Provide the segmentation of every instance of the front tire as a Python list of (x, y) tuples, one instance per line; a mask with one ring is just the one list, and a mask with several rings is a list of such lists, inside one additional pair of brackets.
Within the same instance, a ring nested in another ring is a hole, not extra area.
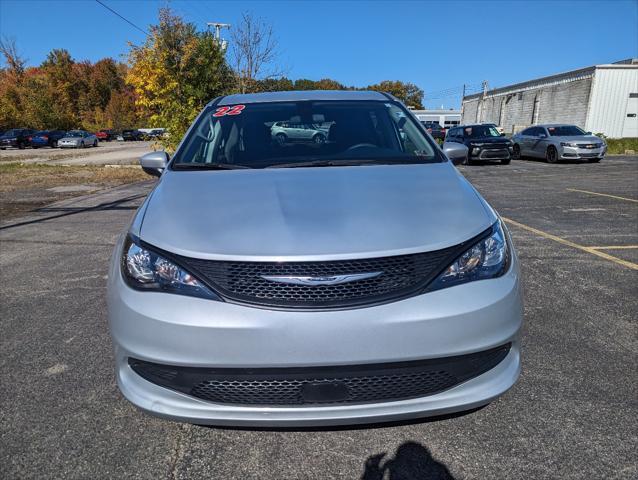
[(500, 163), (502, 164), (500, 165), (509, 165), (511, 162), (511, 158), (509, 159), (502, 159)]
[(98, 147), (98, 142), (96, 139), (93, 144), (93, 147)]
[(85, 145), (83, 141), (82, 141), (79, 147), (77, 148), (81, 148), (84, 149), (85, 147)]
[(601, 158), (590, 158), (592, 159), (588, 159), (588, 163), (599, 163), (601, 160)]
[(554, 164), (558, 162), (558, 153), (555, 147), (550, 145), (547, 149), (546, 154), (546, 159), (548, 163)]
[(279, 145), (284, 145), (287, 141), (287, 137), (286, 135), (282, 133), (278, 133), (275, 137)]
[(316, 134), (313, 138), (313, 142), (318, 145), (321, 145), (325, 143), (326, 139), (324, 135), (320, 134)]
[(513, 147), (513, 153), (512, 155), (513, 159), (520, 160), (521, 158), (521, 153), (520, 146), (517, 144), (516, 143)]

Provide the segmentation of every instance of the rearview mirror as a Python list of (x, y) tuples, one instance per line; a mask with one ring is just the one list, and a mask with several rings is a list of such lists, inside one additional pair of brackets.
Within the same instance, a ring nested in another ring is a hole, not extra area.
[(452, 142), (445, 142), (443, 145), (443, 152), (447, 157), (454, 165), (458, 165), (464, 163), (468, 155), (468, 148), (464, 144)]
[(145, 173), (154, 176), (160, 177), (162, 173), (166, 167), (168, 163), (169, 158), (168, 154), (164, 151), (154, 151), (156, 152), (151, 152), (144, 155), (140, 158), (140, 164)]

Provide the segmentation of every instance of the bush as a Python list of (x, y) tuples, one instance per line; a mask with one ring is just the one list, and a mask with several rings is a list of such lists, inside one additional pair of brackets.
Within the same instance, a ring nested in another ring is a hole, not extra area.
[(633, 150), (634, 152), (638, 152), (638, 138), (607, 138), (601, 134), (595, 134), (604, 139), (608, 146), (607, 153), (612, 154), (624, 154), (626, 150)]

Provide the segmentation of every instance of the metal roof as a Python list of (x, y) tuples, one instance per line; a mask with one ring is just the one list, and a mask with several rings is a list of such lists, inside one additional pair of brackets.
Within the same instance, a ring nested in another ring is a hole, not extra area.
[(386, 101), (390, 98), (381, 92), (373, 91), (335, 90), (306, 90), (302, 91), (287, 91), (229, 95), (224, 97), (219, 101), (218, 105), (228, 105), (273, 102), (298, 101), (311, 100), (327, 101), (332, 100), (367, 100)]
[[(589, 77), (593, 75), (596, 69), (606, 68), (607, 69), (619, 68), (617, 69), (638, 68), (638, 59), (631, 58), (608, 64), (601, 64), (539, 78), (486, 91), (486, 97), (518, 92), (548, 85), (576, 80)], [(466, 96), (462, 100), (467, 100), (479, 98), (484, 94), (481, 92)]]

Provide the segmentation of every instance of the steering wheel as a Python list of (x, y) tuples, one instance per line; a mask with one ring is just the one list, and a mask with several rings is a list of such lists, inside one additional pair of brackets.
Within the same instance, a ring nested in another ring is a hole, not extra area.
[(371, 143), (359, 143), (349, 147), (346, 151), (348, 151), (360, 148), (370, 147), (375, 148), (380, 148), (376, 145)]

